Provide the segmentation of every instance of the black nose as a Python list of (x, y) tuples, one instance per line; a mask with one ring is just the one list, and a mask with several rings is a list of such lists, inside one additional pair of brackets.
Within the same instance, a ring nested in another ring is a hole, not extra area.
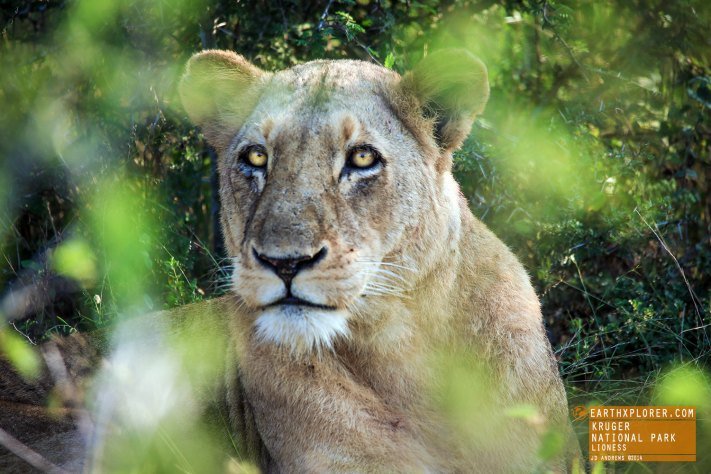
[(266, 255), (258, 252), (253, 247), (253, 254), (257, 261), (277, 274), (284, 282), (289, 289), (292, 280), (299, 271), (313, 266), (325, 257), (326, 253), (326, 247), (324, 247), (316, 253), (312, 255), (304, 255), (284, 257), (275, 257)]

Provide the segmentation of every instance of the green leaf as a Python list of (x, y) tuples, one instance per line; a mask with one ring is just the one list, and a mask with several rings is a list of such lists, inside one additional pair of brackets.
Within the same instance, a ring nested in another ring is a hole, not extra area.
[(532, 421), (536, 420), (539, 416), (539, 411), (535, 406), (528, 404), (520, 404), (512, 407), (506, 410), (506, 414), (508, 417), (527, 420)]
[(385, 68), (392, 69), (393, 66), (395, 61), (395, 58), (392, 52), (389, 52), (386, 57), (383, 64)]
[(711, 385), (702, 371), (690, 366), (684, 366), (673, 369), (664, 375), (656, 388), (656, 397), (660, 404), (669, 405), (702, 407), (706, 408), (711, 407)]
[(59, 273), (84, 283), (89, 283), (95, 280), (96, 276), (96, 270), (95, 257), (93, 252), (89, 245), (85, 241), (77, 239), (74, 239), (61, 243), (54, 251), (52, 259), (52, 264), (55, 270)]
[(31, 346), (14, 331), (5, 326), (0, 331), (0, 353), (5, 356), (17, 371), (26, 379), (34, 378), (40, 373), (40, 359), (35, 349)]
[(565, 446), (565, 437), (563, 433), (556, 429), (551, 429), (543, 435), (538, 453), (539, 458), (545, 461), (552, 459), (562, 452)]

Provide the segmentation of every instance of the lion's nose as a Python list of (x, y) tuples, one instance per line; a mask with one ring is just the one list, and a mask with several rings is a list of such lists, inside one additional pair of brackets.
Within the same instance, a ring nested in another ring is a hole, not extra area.
[(253, 248), (253, 254), (256, 260), (269, 269), (273, 271), (284, 281), (285, 285), (289, 288), (292, 280), (297, 274), (301, 270), (312, 267), (325, 257), (327, 250), (325, 246), (313, 255), (306, 255), (279, 257), (269, 256), (259, 252)]

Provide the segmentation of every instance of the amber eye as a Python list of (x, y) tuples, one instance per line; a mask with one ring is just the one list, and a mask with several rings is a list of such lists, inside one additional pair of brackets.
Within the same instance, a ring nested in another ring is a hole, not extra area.
[(356, 148), (350, 153), (348, 161), (348, 165), (354, 168), (358, 168), (363, 169), (370, 168), (377, 164), (379, 157), (375, 151), (367, 148)]
[(261, 168), (266, 166), (267, 162), (268, 156), (266, 152), (263, 148), (259, 147), (253, 147), (248, 150), (245, 157), (245, 161), (250, 165), (254, 167)]

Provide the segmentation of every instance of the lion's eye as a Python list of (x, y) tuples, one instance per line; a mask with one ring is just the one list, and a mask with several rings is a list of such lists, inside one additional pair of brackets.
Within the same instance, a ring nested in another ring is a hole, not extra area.
[(350, 154), (347, 163), (347, 165), (353, 168), (366, 169), (374, 166), (379, 162), (379, 157), (375, 151), (367, 148), (355, 148)]
[(266, 166), (267, 162), (268, 156), (265, 150), (261, 147), (251, 147), (244, 156), (244, 160), (248, 164), (254, 167), (258, 168), (262, 168)]

